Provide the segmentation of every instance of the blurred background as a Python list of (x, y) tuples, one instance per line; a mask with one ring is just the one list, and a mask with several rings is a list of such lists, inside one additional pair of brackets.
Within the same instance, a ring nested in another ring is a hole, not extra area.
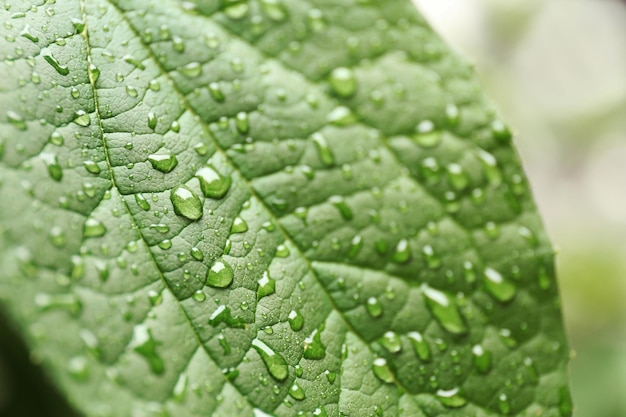
[(566, 323), (575, 359), (571, 362), (572, 390), (576, 408), (575, 417), (626, 417), (626, 0), (414, 0), (434, 28), (460, 53), (472, 62), (488, 94), (498, 105), (504, 117), (517, 133), (516, 144), (533, 187), (536, 200), (551, 238), (558, 251), (559, 277)]

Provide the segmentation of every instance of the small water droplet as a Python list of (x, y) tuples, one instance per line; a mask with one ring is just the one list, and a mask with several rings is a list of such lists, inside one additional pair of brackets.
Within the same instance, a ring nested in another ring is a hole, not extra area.
[(81, 381), (87, 380), (89, 376), (89, 371), (87, 359), (81, 356), (79, 357), (74, 357), (69, 361), (68, 366), (68, 371), (71, 376), (75, 379)]
[(184, 76), (187, 78), (195, 78), (199, 76), (202, 72), (202, 66), (197, 62), (192, 62), (180, 68), (179, 67), (179, 72)]
[(351, 208), (347, 204), (343, 196), (333, 196), (329, 198), (329, 202), (335, 206), (338, 210), (344, 220), (351, 220), (353, 217), (353, 213)]
[(245, 134), (249, 132), (249, 121), (248, 114), (245, 112), (239, 112), (235, 117), (235, 124), (236, 128), (240, 133)]
[(452, 388), (454, 389), (447, 390), (439, 389), (436, 393), (437, 399), (445, 406), (451, 408), (458, 408), (463, 406), (468, 402), (460, 393), (459, 388)]
[(257, 299), (260, 299), (264, 297), (275, 293), (276, 281), (271, 277), (267, 271), (265, 271), (262, 277), (258, 280), (257, 295)]
[(153, 337), (150, 329), (145, 324), (140, 324), (134, 327), (133, 340), (131, 343), (133, 350), (141, 355), (148, 363), (153, 373), (158, 374), (162, 374), (165, 369), (163, 360), (158, 354), (156, 350), (158, 344)]
[(27, 129), (27, 127), (26, 122), (22, 116), (17, 113), (13, 111), (10, 110), (6, 112), (8, 122), (12, 125), (17, 129), (23, 131)]
[(63, 175), (63, 170), (59, 163), (56, 155), (51, 153), (44, 153), (46, 152), (40, 154), (40, 157), (43, 161), (47, 168), (49, 174), (51, 178), (58, 182), (62, 181)]
[(54, 68), (60, 75), (67, 76), (70, 72), (67, 66), (60, 64), (58, 60), (53, 56), (49, 48), (42, 48), (40, 53), (44, 60)]
[(381, 316), (383, 312), (383, 309), (381, 304), (377, 298), (375, 297), (371, 297), (367, 299), (366, 308), (368, 312), (372, 317), (376, 318)]
[(503, 393), (498, 396), (498, 407), (501, 413), (506, 415), (510, 413), (510, 403), (508, 398), (506, 394)]
[(329, 80), (330, 86), (334, 93), (341, 97), (349, 97), (355, 93), (357, 88), (357, 82), (354, 73), (351, 69), (343, 67), (338, 67), (333, 70), (330, 75)]
[(373, 373), (377, 378), (386, 383), (392, 383), (394, 380), (394, 376), (392, 372), (387, 363), (386, 359), (380, 357), (375, 359), (374, 360), (372, 366)]
[(391, 259), (397, 263), (406, 263), (410, 259), (411, 255), (411, 249), (407, 239), (401, 239), (397, 244)]
[(283, 244), (279, 244), (276, 249), (275, 256), (281, 258), (285, 258), (289, 256), (290, 254), (290, 252), (288, 248)]
[(202, 168), (196, 172), (195, 176), (198, 178), (202, 192), (207, 198), (220, 199), (224, 197), (228, 191), (232, 183), (232, 180), (230, 176), (223, 176), (209, 166)]
[(187, 387), (188, 381), (188, 377), (185, 373), (181, 373), (172, 391), (172, 396), (175, 401), (180, 403), (184, 401), (186, 394)]
[(304, 325), (304, 317), (300, 312), (296, 310), (292, 310), (289, 314), (288, 317), (288, 321), (292, 330), (294, 331), (298, 331), (302, 329)]
[(463, 334), (467, 333), (468, 329), (460, 313), (454, 300), (446, 294), (425, 284), (421, 288), (426, 300), (426, 304), (432, 314), (442, 327), (451, 333), (456, 334)]
[(74, 112), (74, 117), (73, 122), (78, 125), (84, 127), (89, 127), (91, 123), (91, 119), (89, 114), (82, 110), (78, 110)]
[(427, 341), (420, 332), (409, 332), (407, 335), (413, 346), (416, 353), (420, 360), (425, 361), (429, 361), (431, 357), (431, 352), (430, 347)]
[(402, 343), (400, 338), (394, 331), (388, 331), (384, 333), (383, 337), (378, 340), (383, 347), (391, 353), (399, 353), (402, 348)]
[(317, 132), (312, 135), (311, 138), (318, 154), (319, 158), (325, 166), (333, 166), (335, 162), (334, 156), (331, 149), (328, 144), (326, 139), (321, 133)]
[(481, 345), (476, 345), (472, 347), (473, 358), (473, 362), (475, 367), (479, 372), (484, 374), (488, 372), (491, 368), (492, 364), (492, 355), (490, 351), (485, 351)]
[(316, 360), (323, 359), (326, 355), (326, 348), (321, 340), (321, 335), (318, 329), (315, 329), (304, 341), (304, 350), (303, 354), (305, 359)]
[(513, 283), (503, 278), (499, 272), (491, 268), (486, 268), (484, 272), (485, 279), (484, 283), (486, 291), (497, 300), (501, 302), (508, 302), (515, 296), (517, 289)]
[(284, 21), (287, 17), (287, 12), (283, 4), (278, 0), (261, 0), (261, 8), (264, 14), (270, 19), (274, 21)]
[(231, 227), (231, 233), (243, 233), (247, 231), (248, 231), (248, 224), (240, 217), (236, 217), (233, 222), (232, 226)]
[(252, 346), (259, 354), (272, 377), (279, 381), (284, 381), (288, 376), (288, 367), (284, 358), (279, 354), (273, 350), (263, 342), (258, 339), (254, 339), (252, 342)]
[(83, 164), (84, 168), (90, 173), (94, 174), (98, 174), (102, 171), (101, 170), (98, 164), (94, 161), (90, 160), (87, 160), (83, 162)]
[(431, 245), (425, 245), (422, 249), (422, 254), (427, 265), (431, 269), (436, 269), (440, 267), (442, 262), (440, 258), (435, 254), (434, 250)]
[(83, 229), (83, 236), (86, 238), (97, 237), (101, 237), (106, 233), (106, 229), (104, 225), (98, 220), (94, 218), (88, 218), (85, 222)]
[(448, 180), (453, 188), (458, 191), (464, 190), (469, 184), (469, 180), (467, 176), (462, 167), (459, 164), (453, 163), (447, 166), (447, 174)]
[(209, 93), (214, 100), (218, 102), (222, 102), (225, 100), (225, 96), (218, 82), (212, 82), (208, 85), (208, 89)]
[(344, 106), (338, 106), (333, 109), (326, 117), (327, 121), (332, 124), (338, 126), (344, 126), (349, 125), (355, 123), (357, 119), (349, 108)]
[(301, 386), (296, 382), (294, 382), (291, 386), (288, 392), (291, 397), (297, 400), (304, 400), (305, 398), (305, 393)]
[(224, 9), (225, 15), (232, 19), (237, 20), (243, 19), (247, 15), (249, 11), (249, 7), (247, 3), (238, 3), (240, 4), (235, 4)]
[(507, 141), (511, 139), (512, 135), (510, 131), (506, 125), (502, 121), (498, 120), (494, 120), (491, 124), (491, 129), (492, 135), (495, 139), (503, 141)]
[(458, 124), (460, 116), (459, 108), (458, 108), (456, 104), (452, 103), (451, 103), (446, 106), (445, 113), (448, 124), (453, 126)]
[(217, 288), (225, 288), (229, 286), (233, 281), (234, 277), (234, 272), (232, 268), (228, 263), (221, 261), (217, 261), (210, 269), (207, 274), (206, 285)]
[(573, 410), (573, 406), (571, 397), (570, 392), (567, 386), (562, 386), (559, 391), (559, 412), (562, 417), (571, 417)]
[(170, 194), (170, 199), (172, 203), (174, 210), (177, 215), (182, 216), (190, 220), (197, 220), (202, 217), (203, 213), (202, 208), (202, 202), (198, 196), (187, 187), (182, 185), (173, 189)]

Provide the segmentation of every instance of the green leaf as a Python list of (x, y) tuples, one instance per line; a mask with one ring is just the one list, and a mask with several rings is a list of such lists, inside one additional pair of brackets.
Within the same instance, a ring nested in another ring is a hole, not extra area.
[(33, 5), (23, 1), (8, 2), (0, 13), (3, 35), (0, 41), (0, 162), (0, 299), (7, 313), (21, 330), (32, 353), (72, 404), (88, 416), (505, 416), (567, 416), (572, 413), (566, 378), (567, 352), (554, 273), (554, 254), (538, 217), (508, 129), (483, 95), (470, 67), (450, 51), (406, 0), (315, 2), (276, 0), (218, 1), (73, 0)]

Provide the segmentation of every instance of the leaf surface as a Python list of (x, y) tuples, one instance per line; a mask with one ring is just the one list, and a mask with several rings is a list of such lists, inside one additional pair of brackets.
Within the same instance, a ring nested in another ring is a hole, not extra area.
[(89, 416), (505, 416), (569, 416), (571, 409), (565, 373), (567, 352), (554, 273), (553, 252), (540, 222), (508, 130), (480, 90), (472, 70), (437, 37), (407, 0), (370, 1), (158, 1), (82, 0), (33, 4), (17, 1), (2, 10), (0, 105), (0, 264), (0, 300), (24, 334), (32, 351), (72, 403)]

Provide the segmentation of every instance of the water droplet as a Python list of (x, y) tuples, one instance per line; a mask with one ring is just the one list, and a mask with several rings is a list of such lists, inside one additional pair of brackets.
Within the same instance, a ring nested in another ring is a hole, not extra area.
[(486, 177), (488, 181), (492, 184), (496, 186), (502, 183), (502, 175), (497, 165), (497, 160), (492, 154), (485, 151), (481, 149), (477, 150), (477, 155), (481, 163)]
[(209, 93), (214, 100), (218, 102), (222, 102), (225, 100), (225, 96), (221, 88), (219, 83), (215, 82), (211, 82), (208, 86), (208, 89)]
[(317, 328), (304, 340), (304, 350), (303, 354), (305, 359), (314, 360), (319, 360), (324, 358), (326, 354), (326, 348), (323, 344), (321, 340), (321, 335)]
[(290, 254), (290, 252), (288, 248), (283, 244), (279, 244), (276, 249), (275, 256), (281, 258), (285, 258), (289, 256)]
[(240, 3), (228, 7), (224, 9), (225, 15), (232, 19), (237, 20), (243, 19), (247, 15), (249, 11), (249, 7), (247, 3)]
[(230, 309), (224, 305), (220, 305), (210, 316), (208, 322), (211, 326), (215, 327), (222, 323), (232, 328), (246, 328), (247, 324), (243, 319), (236, 317), (232, 317)]
[(57, 59), (53, 56), (51, 51), (47, 48), (42, 48), (40, 53), (42, 57), (47, 61), (60, 75), (67, 76), (70, 72), (67, 66), (61, 65)]
[(437, 399), (445, 406), (451, 408), (458, 408), (464, 406), (468, 401), (460, 394), (460, 390), (458, 388), (454, 388), (450, 390), (446, 390), (440, 389), (436, 392)]
[(157, 123), (158, 122), (157, 117), (154, 112), (149, 112), (148, 115), (148, 127), (153, 130), (155, 130)]
[(499, 395), (498, 400), (498, 407), (501, 413), (506, 415), (510, 413), (510, 403), (506, 394), (503, 393)]
[(48, 235), (51, 242), (55, 247), (61, 247), (65, 246), (66, 240), (64, 230), (57, 226), (54, 227), (52, 227)]
[(401, 239), (397, 244), (393, 254), (392, 255), (392, 261), (399, 263), (406, 263), (410, 259), (411, 255), (411, 251), (409, 243), (406, 239)]
[(160, 248), (163, 250), (167, 250), (171, 248), (172, 247), (172, 243), (171, 240), (167, 239), (164, 239), (158, 243), (159, 248)]
[(50, 135), (49, 142), (52, 144), (56, 146), (62, 146), (64, 143), (64, 139), (62, 135), (59, 132), (55, 131)]
[(20, 35), (29, 40), (35, 43), (39, 42), (39, 38), (35, 35), (34, 35), (30, 32), (30, 28), (29, 25), (25, 25), (24, 29), (21, 31)]
[(460, 116), (459, 108), (453, 103), (451, 103), (446, 106), (445, 113), (448, 124), (453, 126), (458, 124)]
[(355, 235), (352, 240), (351, 242), (349, 251), (347, 256), (351, 259), (355, 258), (363, 246), (363, 239), (361, 235)]
[(236, 217), (233, 222), (233, 223), (231, 227), (231, 233), (243, 233), (247, 231), (248, 231), (248, 226), (246, 222), (240, 217)]
[(328, 122), (334, 125), (339, 126), (344, 126), (349, 125), (355, 123), (357, 119), (349, 108), (344, 106), (338, 106), (329, 113), (326, 118)]
[(40, 156), (47, 168), (49, 174), (51, 178), (58, 182), (62, 180), (63, 176), (63, 170), (59, 163), (56, 155), (51, 153), (41, 153)]
[(511, 139), (512, 135), (510, 131), (506, 125), (502, 121), (498, 120), (494, 120), (491, 124), (491, 129), (492, 135), (495, 139), (503, 141), (507, 141)]
[(473, 358), (473, 362), (475, 367), (479, 372), (484, 374), (488, 372), (491, 368), (492, 364), (492, 355), (490, 351), (485, 351), (481, 345), (476, 345), (472, 347)]
[(27, 126), (25, 121), (23, 117), (17, 113), (13, 111), (10, 110), (6, 112), (8, 122), (13, 125), (16, 129), (21, 130), (23, 131), (27, 129)]
[(279, 381), (284, 381), (288, 376), (288, 367), (284, 358), (279, 354), (273, 350), (263, 342), (258, 339), (254, 339), (252, 342), (252, 346), (259, 354), (272, 377)]
[(187, 387), (188, 381), (188, 376), (182, 372), (179, 377), (172, 391), (172, 396), (174, 400), (180, 403), (184, 401), (186, 394)]
[(335, 161), (334, 156), (331, 149), (328, 144), (325, 137), (321, 133), (317, 132), (312, 135), (311, 138), (318, 154), (318, 156), (324, 165), (329, 166), (333, 166)]
[(87, 359), (83, 357), (75, 357), (69, 360), (68, 367), (68, 371), (71, 376), (75, 379), (81, 381), (87, 380), (89, 376), (89, 372)]
[(486, 291), (497, 300), (501, 302), (508, 302), (515, 296), (517, 289), (514, 283), (504, 279), (500, 273), (494, 269), (490, 268), (486, 268), (484, 272), (485, 279), (484, 283)]
[(104, 225), (98, 220), (94, 218), (88, 218), (85, 222), (83, 229), (83, 236), (86, 238), (97, 237), (101, 237), (106, 233), (106, 229)]
[(35, 297), (35, 306), (42, 311), (55, 310), (63, 310), (73, 315), (78, 315), (82, 309), (82, 304), (75, 294), (50, 294), (38, 293)]
[(90, 160), (87, 160), (83, 162), (83, 164), (84, 168), (90, 173), (94, 174), (98, 174), (102, 171), (101, 170), (98, 164), (94, 161)]
[(447, 166), (447, 174), (448, 180), (453, 188), (459, 191), (463, 190), (468, 187), (469, 183), (469, 179), (463, 169), (459, 164), (453, 163)]
[(232, 183), (231, 177), (227, 176), (223, 176), (210, 167), (204, 167), (197, 171), (195, 175), (198, 179), (200, 183), (200, 187), (204, 195), (209, 198), (218, 199), (223, 198), (228, 191)]
[(316, 417), (328, 417), (328, 415), (324, 407), (319, 407), (321, 408), (316, 408), (313, 412), (313, 416)]
[(134, 327), (133, 340), (131, 343), (134, 351), (138, 353), (145, 358), (154, 374), (162, 374), (164, 371), (164, 363), (162, 359), (158, 354), (156, 350), (158, 344), (153, 337), (150, 329), (145, 324), (140, 324)]
[(399, 353), (402, 348), (402, 343), (400, 338), (394, 331), (388, 331), (384, 333), (383, 337), (378, 340), (381, 345), (391, 353)]
[(197, 220), (202, 217), (203, 213), (202, 208), (202, 202), (198, 196), (185, 186), (179, 186), (171, 190), (170, 197), (174, 210), (177, 215), (182, 216), (190, 220)]
[(366, 308), (371, 317), (375, 317), (373, 318), (379, 317), (382, 315), (383, 311), (382, 305), (376, 297), (371, 297), (367, 299)]
[(387, 363), (386, 359), (382, 358), (376, 358), (373, 362), (372, 368), (374, 375), (382, 381), (386, 383), (392, 383), (394, 380), (394, 376), (392, 372)]
[(149, 82), (149, 86), (150, 90), (155, 91), (155, 92), (160, 91), (160, 82), (156, 80), (152, 80)]
[(468, 329), (458, 309), (454, 300), (446, 294), (425, 284), (421, 288), (426, 300), (426, 304), (432, 314), (442, 327), (451, 333), (456, 334), (465, 334)]
[(266, 270), (258, 281), (257, 294), (257, 299), (260, 299), (264, 297), (275, 293), (276, 282), (269, 274)]
[(236, 128), (240, 133), (244, 134), (248, 133), (249, 129), (249, 121), (248, 114), (245, 112), (239, 112), (235, 117), (235, 124)]
[(151, 207), (149, 203), (143, 195), (138, 193), (134, 195), (135, 200), (138, 206), (144, 210), (144, 211), (148, 211), (152, 208)]
[(330, 86), (334, 93), (342, 97), (348, 97), (352, 95), (356, 92), (357, 82), (354, 73), (351, 69), (343, 67), (338, 67), (333, 70), (330, 75), (329, 80)]
[(301, 386), (295, 382), (291, 385), (291, 386), (288, 392), (291, 397), (297, 400), (304, 400), (305, 398), (305, 393)]
[(228, 263), (221, 261), (217, 261), (210, 269), (207, 274), (206, 285), (217, 288), (225, 288), (229, 286), (233, 281), (234, 277), (234, 272), (232, 268)]
[(296, 310), (292, 310), (289, 314), (288, 317), (288, 321), (292, 330), (294, 331), (298, 331), (302, 329), (304, 325), (304, 317), (301, 313)]
[(440, 131), (435, 130), (435, 126), (433, 122), (429, 120), (424, 120), (418, 124), (416, 128), (417, 134), (413, 136), (413, 140), (421, 147), (427, 149), (435, 148), (441, 143), (442, 139), (442, 135)]
[(329, 198), (329, 202), (337, 208), (344, 220), (351, 220), (353, 217), (353, 213), (351, 209), (347, 204), (342, 196), (333, 196)]
[(416, 353), (420, 360), (425, 361), (429, 361), (431, 357), (431, 352), (430, 347), (427, 341), (420, 332), (409, 332), (407, 335), (413, 346)]
[(88, 127), (91, 123), (91, 119), (89, 114), (82, 110), (78, 110), (74, 112), (74, 118), (73, 122), (78, 125), (84, 127)]
[(178, 164), (178, 161), (175, 155), (168, 152), (163, 154), (152, 154), (148, 156), (148, 160), (151, 164), (153, 168), (165, 173), (171, 172)]
[(199, 76), (202, 72), (202, 66), (197, 62), (192, 62), (180, 68), (179, 67), (179, 72), (184, 76), (187, 78), (195, 78)]
[(278, 0), (261, 0), (261, 7), (264, 14), (272, 20), (277, 21), (284, 21), (287, 17), (287, 12), (283, 4)]
[(503, 328), (499, 330), (499, 335), (501, 339), (504, 344), (505, 345), (510, 348), (515, 348), (518, 344), (517, 340), (513, 337), (511, 330), (506, 328)]
[(571, 396), (569, 390), (567, 386), (562, 386), (559, 391), (559, 411), (562, 417), (570, 417), (573, 411), (573, 406)]
[(440, 267), (442, 262), (440, 258), (435, 254), (434, 250), (431, 245), (425, 245), (422, 249), (422, 254), (427, 265), (431, 269), (436, 269)]

